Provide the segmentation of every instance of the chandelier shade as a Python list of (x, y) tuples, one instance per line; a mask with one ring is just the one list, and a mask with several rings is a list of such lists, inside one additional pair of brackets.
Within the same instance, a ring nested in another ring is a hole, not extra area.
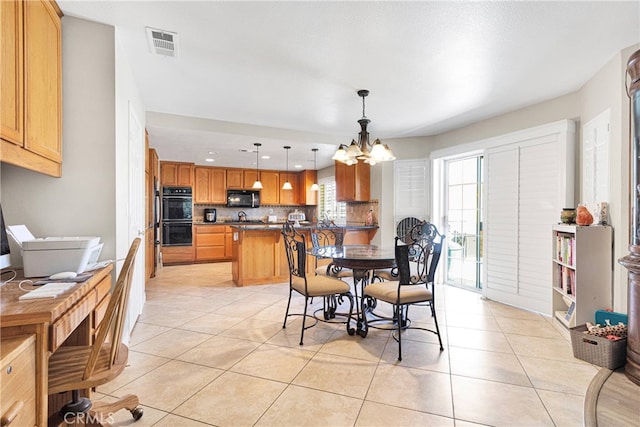
[(341, 144), (331, 159), (350, 165), (356, 164), (360, 160), (372, 165), (382, 162), (395, 160), (396, 158), (390, 149), (387, 144), (382, 144), (378, 138), (372, 143), (369, 142), (369, 134), (366, 128), (370, 122), (365, 113), (365, 97), (369, 95), (369, 90), (360, 90), (356, 93), (362, 98), (363, 108), (363, 113), (362, 118), (357, 121), (361, 127), (358, 138), (358, 142), (352, 140), (350, 145)]

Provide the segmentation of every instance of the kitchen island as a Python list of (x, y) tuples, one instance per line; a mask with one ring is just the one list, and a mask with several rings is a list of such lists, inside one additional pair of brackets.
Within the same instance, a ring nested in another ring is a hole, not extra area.
[[(234, 283), (238, 286), (244, 286), (288, 282), (289, 278), (289, 271), (281, 234), (282, 224), (250, 224), (246, 225), (231, 225), (232, 233), (232, 276)], [(344, 244), (358, 244), (363, 243), (368, 244), (378, 230), (377, 226), (346, 226), (339, 226), (345, 230)], [(307, 256), (307, 274), (314, 274), (315, 266), (315, 257)], [(311, 226), (302, 225), (297, 229), (307, 236), (307, 246), (311, 245), (310, 234)]]

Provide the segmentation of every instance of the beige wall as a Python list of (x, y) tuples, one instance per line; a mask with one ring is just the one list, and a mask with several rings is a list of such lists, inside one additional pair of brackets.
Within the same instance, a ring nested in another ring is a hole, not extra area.
[[(565, 119), (572, 119), (576, 124), (576, 177), (575, 200), (580, 200), (581, 189), (580, 182), (582, 141), (581, 134), (582, 125), (607, 109), (611, 109), (610, 156), (610, 217), (614, 232), (614, 273), (613, 310), (626, 312), (627, 288), (626, 270), (617, 264), (617, 260), (626, 254), (629, 241), (630, 194), (629, 189), (629, 152), (630, 148), (629, 121), (629, 105), (624, 86), (627, 60), (634, 51), (640, 48), (640, 44), (628, 48), (615, 55), (581, 88), (573, 93), (514, 111), (461, 128), (431, 137), (386, 141), (399, 159), (416, 158), (428, 158), (432, 151), (477, 141)], [(385, 164), (372, 175), (372, 195), (378, 195), (385, 204), (381, 206), (382, 242), (387, 245), (393, 233), (393, 166)]]

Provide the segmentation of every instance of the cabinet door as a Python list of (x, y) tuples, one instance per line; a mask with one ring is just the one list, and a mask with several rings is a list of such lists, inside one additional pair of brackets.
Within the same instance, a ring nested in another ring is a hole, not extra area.
[(194, 203), (209, 203), (212, 190), (210, 184), (211, 181), (210, 176), (212, 171), (210, 168), (202, 167), (196, 167), (195, 170), (194, 186), (193, 195), (194, 199)]
[(189, 186), (189, 187), (193, 186), (193, 182), (194, 180), (193, 176), (194, 172), (194, 164), (178, 164), (177, 169), (177, 185), (182, 186)]
[(227, 186), (226, 181), (226, 169), (215, 168), (210, 171), (210, 203), (222, 204), (226, 203), (226, 190)]
[(252, 188), (253, 184), (257, 179), (258, 178), (258, 174), (256, 170), (255, 170), (248, 169), (244, 170), (244, 182), (245, 188)]
[(227, 188), (235, 188), (240, 189), (244, 188), (243, 181), (243, 169), (227, 169), (226, 176), (227, 174)]
[(160, 180), (162, 186), (166, 186), (177, 185), (178, 181), (177, 170), (177, 164), (165, 162), (161, 162), (160, 169)]
[(335, 165), (336, 191), (336, 201), (369, 201), (370, 197), (370, 165), (361, 161), (354, 165), (350, 166), (337, 161), (336, 160)]
[(279, 173), (272, 171), (261, 171), (260, 176), (263, 187), (261, 191), (261, 204), (266, 205), (272, 205), (279, 204), (279, 200), (280, 190), (279, 186), (280, 182), (279, 177)]
[(317, 170), (305, 170), (300, 173), (299, 180), (299, 185), (298, 200), (299, 204), (304, 205), (317, 205), (318, 196), (318, 192), (311, 189), (312, 185), (317, 181)]
[(49, 1), (24, 1), (24, 52), (26, 66), (24, 70), (25, 81), (24, 86), (26, 115), (24, 148), (51, 160), (62, 162), (61, 123), (62, 98), (61, 89), (61, 21), (56, 11)]
[(280, 185), (279, 192), (279, 203), (282, 205), (297, 205), (297, 197), (299, 189), (299, 185), (296, 173), (292, 173), (280, 172), (280, 179), (282, 184), (288, 180), (292, 186), (292, 190), (283, 190)]
[(355, 165), (349, 166), (341, 162), (335, 161), (335, 168), (336, 192), (336, 201), (355, 201)]
[(0, 6), (0, 16), (1, 20), (0, 33), (1, 40), (0, 47), (1, 56), (0, 67), (0, 103), (0, 136), (5, 140), (23, 146), (23, 50), (22, 3), (17, 1), (1, 1)]

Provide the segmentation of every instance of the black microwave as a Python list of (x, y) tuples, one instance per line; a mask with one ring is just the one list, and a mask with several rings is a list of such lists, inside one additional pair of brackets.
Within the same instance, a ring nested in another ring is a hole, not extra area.
[(227, 207), (243, 207), (258, 208), (260, 205), (260, 195), (259, 191), (247, 190), (227, 190)]

